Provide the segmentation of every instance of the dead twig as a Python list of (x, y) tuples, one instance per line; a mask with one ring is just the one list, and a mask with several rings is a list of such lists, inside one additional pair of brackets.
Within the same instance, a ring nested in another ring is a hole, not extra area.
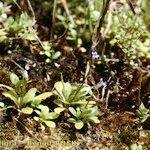
[(111, 0), (103, 0), (103, 6), (100, 17), (99, 18), (98, 23), (95, 34), (95, 37), (91, 47), (90, 51), (94, 51), (96, 47), (100, 42), (101, 44), (102, 39), (103, 39), (101, 34), (101, 30), (104, 20), (106, 14), (108, 10), (109, 6)]
[(31, 131), (21, 122), (16, 118), (14, 116), (13, 119), (17, 122), (23, 127), (24, 127), (24, 128), (35, 140), (39, 142), (40, 140), (36, 137), (34, 135), (32, 132), (33, 131)]
[(132, 4), (131, 0), (126, 0), (126, 1), (128, 4), (130, 8), (134, 15), (136, 15), (136, 13)]
[(55, 21), (56, 8), (57, 4), (57, 0), (54, 0), (53, 4), (53, 8), (52, 19), (52, 24), (50, 34), (50, 39), (51, 41), (54, 37), (54, 33)]
[(109, 33), (112, 22), (112, 13), (114, 9), (114, 6), (116, 2), (112, 2), (110, 5), (110, 8), (108, 12), (107, 23), (106, 28), (104, 32), (104, 37)]
[(32, 6), (30, 0), (27, 0), (28, 5), (32, 14), (33, 19), (35, 20), (35, 14)]
[(68, 7), (67, 2), (66, 0), (61, 0), (62, 3), (65, 10), (67, 14), (69, 19), (72, 26), (73, 28), (75, 25), (75, 24), (72, 16), (70, 12)]
[(13, 1), (20, 10), (22, 10), (21, 6), (18, 4), (16, 0), (13, 0)]

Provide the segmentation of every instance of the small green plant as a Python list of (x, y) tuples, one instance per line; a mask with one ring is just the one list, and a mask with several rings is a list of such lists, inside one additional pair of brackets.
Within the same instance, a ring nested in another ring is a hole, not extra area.
[(146, 108), (142, 102), (141, 105), (140, 105), (138, 110), (137, 111), (138, 116), (141, 122), (143, 122), (148, 118), (149, 114), (149, 109)]
[(70, 113), (74, 116), (68, 119), (68, 121), (72, 123), (74, 123), (76, 129), (80, 129), (83, 128), (84, 125), (88, 123), (88, 124), (91, 123), (97, 123), (101, 122), (99, 121), (97, 116), (99, 113), (97, 106), (92, 107), (91, 105), (87, 105), (85, 106), (77, 107), (75, 110), (73, 107), (69, 107), (69, 109)]
[[(67, 41), (74, 47), (78, 47), (78, 48), (81, 52), (85, 52), (87, 47), (87, 46), (84, 45), (84, 43), (89, 42), (91, 42), (91, 37), (93, 34), (94, 28), (97, 23), (100, 13), (99, 11), (102, 5), (102, 2), (100, 1), (97, 2), (94, 0), (91, 1), (85, 1), (82, 3), (78, 2), (74, 3), (71, 2), (73, 1), (68, 1), (67, 3), (69, 7), (70, 11), (71, 10), (69, 14), (67, 10), (65, 12), (63, 8), (62, 10), (62, 4), (58, 2), (59, 3), (56, 12), (56, 19), (57, 19), (55, 28), (59, 30), (59, 29), (63, 27), (63, 28), (67, 29), (66, 36)], [(71, 48), (70, 50), (72, 50)], [(78, 17), (79, 16), (81, 17)]]
[[(128, 4), (126, 4), (122, 6), (117, 8), (117, 10), (112, 12), (112, 20), (110, 30), (108, 33), (108, 36), (112, 45), (114, 45), (116, 44), (124, 50), (127, 59), (132, 61), (133, 64), (136, 60), (137, 56), (141, 57), (145, 57), (150, 58), (150, 50), (148, 44), (149, 46), (150, 41), (149, 39), (150, 35), (145, 26), (143, 20), (143, 16), (141, 15), (132, 15), (134, 14), (130, 11), (129, 10)], [(137, 5), (137, 6), (141, 11), (141, 7), (138, 0)], [(149, 16), (148, 13), (149, 12), (146, 12), (147, 16)], [(128, 23), (125, 22), (128, 20)]]
[(58, 114), (54, 112), (49, 112), (49, 110), (48, 106), (40, 105), (37, 107), (39, 110), (35, 110), (35, 111), (39, 116), (38, 117), (36, 116), (35, 115), (34, 120), (39, 121), (37, 122), (43, 123), (47, 126), (51, 128), (55, 128), (56, 126), (55, 122), (54, 121), (50, 121), (55, 119), (58, 118), (59, 114)]
[[(3, 120), (3, 117), (6, 116), (7, 116), (7, 115), (6, 111), (10, 108), (13, 108), (13, 106), (9, 106), (5, 105), (5, 103), (4, 102), (0, 102), (0, 124)], [(2, 114), (2, 115), (1, 116), (1, 114)]]
[(0, 111), (4, 111), (8, 109), (8, 108), (12, 108), (12, 106), (6, 106), (4, 102), (0, 102)]
[(4, 3), (0, 2), (0, 22), (2, 22), (7, 19), (7, 15), (10, 11), (11, 6), (8, 5)]
[(44, 41), (43, 43), (42, 41), (42, 46), (43, 50), (41, 51), (40, 52), (41, 55), (45, 55), (49, 58), (46, 59), (46, 63), (51, 63), (52, 61), (53, 60), (54, 60), (59, 58), (61, 54), (59, 51), (55, 52), (52, 46), (52, 45), (53, 44), (48, 41)]
[(8, 86), (3, 84), (0, 84), (0, 87), (3, 88), (4, 91), (2, 93), (4, 96), (12, 100), (17, 108), (17, 109), (22, 111), (23, 113), (27, 114), (31, 114), (33, 111), (33, 107), (37, 107), (41, 102), (43, 100), (51, 96), (52, 94), (52, 92), (46, 92), (41, 94), (37, 96), (36, 95), (37, 90), (36, 88), (32, 88), (27, 91), (27, 86), (30, 81), (29, 80), (27, 76), (23, 76), (23, 78), (21, 79), (15, 74), (14, 73), (10, 73), (10, 78), (11, 82), (13, 85), (13, 87)]
[(133, 144), (130, 146), (130, 150), (142, 150), (142, 145), (138, 144)]
[(7, 19), (7, 15), (10, 11), (10, 6), (7, 5), (1, 2), (0, 3), (0, 42), (2, 42), (6, 40), (7, 38), (7, 34), (8, 34), (4, 28), (3, 29), (2, 23)]
[(53, 93), (59, 97), (55, 100), (54, 99), (54, 103), (60, 107), (68, 108), (69, 106), (80, 105), (86, 105), (88, 103), (94, 103), (94, 101), (87, 102), (89, 101), (86, 100), (90, 97), (87, 95), (91, 93), (91, 89), (90, 86), (89, 86), (85, 84), (81, 85), (82, 84), (76, 84), (72, 85), (68, 82), (64, 83), (63, 81), (58, 81), (60, 82), (56, 82), (54, 86), (54, 90)]
[(32, 41), (33, 40), (37, 40), (37, 36), (36, 31), (34, 28), (35, 22), (35, 20), (29, 18), (29, 17), (26, 13), (22, 13), (20, 16), (16, 16), (16, 18), (15, 18), (11, 16), (2, 24), (4, 24), (4, 28), (7, 33), (8, 31), (8, 33), (13, 35), (14, 34), (15, 36), (23, 39)]
[(10, 11), (11, 5), (7, 5), (7, 3), (4, 3), (0, 2), (0, 42), (4, 42), (9, 41), (9, 38), (18, 39), (20, 38), (24, 40), (35, 41), (37, 40), (37, 33), (35, 27), (36, 20), (30, 18), (27, 14), (28, 13), (22, 13), (21, 15), (13, 16), (8, 16), (8, 14)]

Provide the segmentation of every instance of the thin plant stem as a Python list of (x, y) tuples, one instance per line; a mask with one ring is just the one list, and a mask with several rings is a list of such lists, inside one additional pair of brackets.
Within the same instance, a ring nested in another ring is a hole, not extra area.
[(35, 20), (35, 14), (32, 6), (30, 0), (27, 0), (28, 5), (31, 11), (33, 19)]
[(56, 12), (57, 0), (54, 0), (53, 7), (52, 21), (52, 24), (50, 34), (50, 39), (51, 41), (54, 37), (54, 33), (55, 23), (55, 16)]

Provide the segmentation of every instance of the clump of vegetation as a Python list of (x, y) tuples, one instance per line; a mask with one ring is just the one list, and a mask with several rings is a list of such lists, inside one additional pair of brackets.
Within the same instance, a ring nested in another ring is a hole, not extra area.
[[(129, 7), (128, 4), (126, 4), (122, 6), (115, 11), (112, 12), (112, 16), (111, 25), (109, 30), (108, 37), (112, 39), (110, 41), (112, 45), (114, 45), (116, 44), (121, 47), (126, 54), (127, 59), (132, 60), (136, 60), (137, 58), (136, 59), (137, 54), (139, 57), (146, 57), (150, 58), (150, 51), (148, 47), (150, 34), (145, 25), (143, 21), (143, 17), (141, 13), (141, 15), (134, 15), (132, 11), (129, 11)], [(138, 4), (139, 5), (142, 3)]]
[(44, 50), (40, 51), (40, 55), (46, 55), (47, 57), (46, 61), (45, 59), (46, 63), (50, 63), (54, 60), (58, 59), (59, 58), (61, 54), (60, 51), (55, 52), (55, 50), (53, 48), (52, 43), (48, 41), (46, 41), (42, 42), (42, 44), (43, 49)]
[(141, 105), (140, 105), (138, 110), (137, 111), (138, 116), (141, 122), (144, 122), (149, 116), (149, 109), (146, 108), (142, 102)]
[(40, 110), (35, 110), (35, 112), (40, 116), (38, 117), (35, 116), (34, 119), (35, 120), (39, 122), (44, 123), (49, 127), (54, 128), (56, 127), (56, 125), (54, 121), (50, 121), (57, 118), (58, 118), (59, 114), (58, 114), (54, 112), (49, 112), (49, 107), (43, 105), (39, 105), (37, 108), (41, 110), (39, 111)]
[(27, 91), (27, 86), (29, 82), (30, 82), (26, 71), (25, 71), (23, 75), (22, 79), (19, 79), (19, 78), (16, 74), (12, 73), (10, 73), (10, 77), (11, 83), (12, 83), (14, 87), (11, 87), (7, 85), (1, 84), (0, 85), (1, 89), (2, 87), (4, 91), (1, 93), (7, 98), (8, 98), (13, 101), (17, 110), (23, 112), (21, 113), (30, 114), (33, 112), (33, 107), (34, 107), (38, 106), (41, 102), (43, 100), (51, 96), (53, 94), (50, 92), (46, 92), (41, 94), (37, 96), (36, 95), (37, 90), (36, 88), (32, 88)]
[(76, 110), (72, 107), (69, 107), (69, 110), (73, 116), (73, 117), (68, 119), (69, 122), (74, 123), (76, 129), (80, 129), (87, 123), (89, 124), (90, 122), (95, 123), (100, 123), (100, 122), (97, 116), (99, 113), (97, 106), (93, 107), (92, 106), (87, 104), (86, 106), (77, 107)]
[[(2, 137), (7, 128), (10, 134), (14, 127), (16, 128), (18, 137), (14, 136), (9, 137), (21, 143), (21, 148), (28, 139), (19, 135), (18, 131), (24, 134), (23, 130), (38, 141), (41, 141), (37, 137), (50, 141), (54, 136), (54, 140), (62, 141), (75, 140), (77, 149), (127, 149), (136, 150), (149, 149), (149, 121), (150, 115), (149, 111), (150, 91), (149, 92), (150, 82), (149, 68), (150, 60), (150, 47), (149, 18), (150, 13), (148, 0), (126, 1), (119, 0), (115, 1), (105, 0), (101, 1), (97, 0), (74, 1), (60, 0), (49, 1), (45, 0), (41, 2), (37, 0), (31, 1), (2, 0), (0, 3), (0, 65), (1, 69), (0, 74), (0, 120)], [(49, 149), (59, 149), (57, 144), (52, 144)], [(47, 143), (46, 146), (37, 148), (47, 149)], [(71, 146), (65, 149), (73, 149)]]
[(89, 96), (87, 95), (91, 93), (91, 89), (90, 86), (89, 86), (85, 84), (81, 85), (79, 84), (71, 85), (69, 82), (65, 83), (62, 81), (58, 82), (56, 82), (54, 86), (54, 94), (58, 96), (58, 99), (54, 100), (54, 103), (61, 107), (63, 107), (68, 108), (69, 106), (78, 105), (84, 105), (82, 104), (86, 105), (88, 102), (87, 100)]
[[(90, 88), (89, 86), (81, 85), (77, 85), (71, 86), (71, 84), (69, 83), (63, 83), (62, 81), (58, 82), (55, 83), (54, 88), (55, 90), (52, 92), (45, 92), (36, 96), (37, 89), (36, 88), (32, 88), (28, 90), (27, 91), (27, 86), (30, 81), (29, 80), (28, 75), (26, 70), (25, 72), (24, 70), (22, 79), (18, 79), (20, 78), (15, 74), (10, 72), (10, 80), (14, 87), (11, 87), (7, 85), (1, 84), (0, 83), (0, 87), (4, 90), (1, 94), (13, 101), (15, 105), (15, 109), (17, 109), (19, 113), (21, 110), (21, 113), (30, 115), (31, 114), (32, 114), (34, 110), (39, 116), (34, 116), (34, 120), (35, 120), (41, 123), (45, 123), (48, 127), (53, 127), (53, 129), (56, 125), (55, 122), (50, 120), (52, 120), (58, 118), (61, 113), (62, 112), (67, 109), (79, 120), (79, 119), (83, 119), (82, 125), (78, 128), (75, 124), (76, 129), (80, 129), (84, 126), (83, 125), (90, 122), (99, 123), (99, 121), (97, 117), (98, 113), (98, 108), (96, 107), (92, 107), (92, 105), (96, 103), (93, 101), (87, 101), (85, 100), (89, 97), (87, 95), (91, 89)], [(40, 103), (47, 98), (53, 95), (53, 94), (58, 96), (58, 99), (54, 99), (54, 103), (59, 106), (54, 109), (54, 112), (49, 112), (49, 109), (53, 109), (43, 105)], [(77, 107), (77, 105), (80, 105), (81, 107), (77, 108), (77, 114), (79, 115), (75, 115), (72, 110)], [(10, 107), (5, 107), (5, 103), (1, 103), (1, 106), (3, 109), (6, 108), (8, 109)], [(71, 117), (68, 121), (72, 120), (73, 118), (71, 120)], [(73, 107), (68, 107), (71, 106)]]
[(63, 111), (67, 109), (68, 109), (72, 116), (76, 118), (69, 118), (68, 121), (75, 124), (75, 128), (77, 129), (81, 129), (84, 125), (84, 124), (92, 122), (95, 123), (99, 123), (97, 116), (99, 113), (98, 109), (95, 105), (94, 107), (92, 106), (96, 104), (95, 101), (88, 101), (89, 96), (87, 95), (90, 94), (92, 92), (90, 86), (84, 84), (82, 85), (78, 84), (72, 85), (69, 83), (65, 83), (62, 81), (60, 82), (56, 82), (54, 86), (55, 89), (54, 92), (58, 97), (58, 99), (54, 100), (54, 103), (60, 107), (55, 108), (55, 112), (59, 111)]

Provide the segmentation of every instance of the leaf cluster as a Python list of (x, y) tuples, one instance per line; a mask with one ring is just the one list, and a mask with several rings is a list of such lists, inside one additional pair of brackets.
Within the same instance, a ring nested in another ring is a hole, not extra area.
[[(74, 84), (72, 85), (68, 82), (64, 83), (63, 81), (56, 82), (54, 86), (54, 90), (51, 92), (45, 92), (41, 94), (37, 95), (37, 89), (33, 87), (28, 90), (27, 91), (28, 83), (30, 82), (26, 71), (24, 73), (21, 80), (16, 74), (12, 73), (10, 73), (10, 80), (12, 84), (12, 87), (4, 84), (0, 84), (0, 88), (2, 88), (2, 95), (14, 102), (14, 105), (10, 107), (14, 107), (16, 110), (22, 114), (30, 115), (34, 112), (39, 116), (34, 116), (34, 120), (44, 124), (49, 127), (56, 127), (56, 123), (53, 120), (58, 118), (65, 111), (70, 117), (69, 119), (68, 117), (68, 122), (74, 123), (76, 129), (81, 129), (85, 124), (94, 123), (99, 123), (98, 117), (97, 116), (99, 113), (98, 109), (95, 105), (95, 101), (92, 101), (88, 100), (92, 92), (90, 86), (89, 86), (85, 84)], [(50, 106), (42, 105), (42, 101), (48, 98), (53, 95), (57, 97), (56, 98), (53, 102), (58, 106), (53, 110), (55, 111), (49, 111), (51, 110)], [(4, 103), (2, 101), (1, 106), (1, 108), (5, 109), (4, 108), (8, 109), (9, 107), (5, 107)]]

